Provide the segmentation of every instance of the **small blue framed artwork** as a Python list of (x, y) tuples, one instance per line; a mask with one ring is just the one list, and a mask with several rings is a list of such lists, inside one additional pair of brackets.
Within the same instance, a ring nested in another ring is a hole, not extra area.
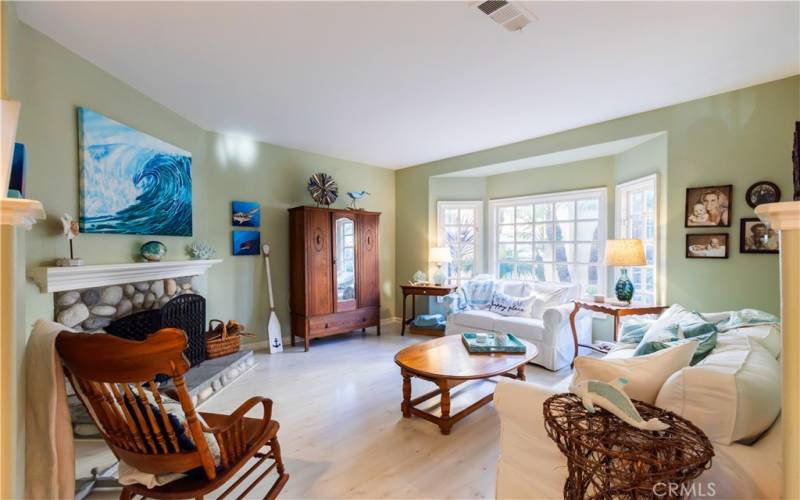
[(7, 194), (9, 198), (24, 198), (25, 194), (26, 162), (26, 152), (25, 145), (20, 143), (15, 143), (13, 153), (9, 184), (9, 189)]
[(260, 227), (260, 207), (258, 202), (236, 201), (232, 201), (232, 226), (251, 227)]
[(240, 231), (234, 230), (232, 233), (232, 254), (235, 256), (256, 255), (260, 255), (260, 231)]
[(186, 236), (192, 236), (192, 202), (191, 153), (86, 108), (78, 109), (79, 127), (79, 147), (81, 170), (80, 209), (80, 231), (86, 233), (99, 233)]

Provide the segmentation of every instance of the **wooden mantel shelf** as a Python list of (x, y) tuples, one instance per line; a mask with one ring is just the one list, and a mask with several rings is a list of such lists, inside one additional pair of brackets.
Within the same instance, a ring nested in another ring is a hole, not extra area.
[(31, 276), (42, 292), (46, 293), (95, 287), (179, 277), (202, 275), (212, 266), (223, 261), (220, 259), (206, 260), (167, 261), (142, 263), (132, 263), (101, 265), (90, 265), (75, 267), (41, 267), (35, 270)]
[(45, 212), (42, 203), (36, 200), (12, 198), (6, 198), (0, 198), (0, 225), (22, 226), (26, 229), (31, 229), (32, 225), (36, 223), (36, 219), (45, 219)]
[(770, 223), (776, 230), (800, 230), (800, 201), (790, 201), (786, 202), (782, 202), (763, 204), (756, 207), (755, 212), (760, 219)]

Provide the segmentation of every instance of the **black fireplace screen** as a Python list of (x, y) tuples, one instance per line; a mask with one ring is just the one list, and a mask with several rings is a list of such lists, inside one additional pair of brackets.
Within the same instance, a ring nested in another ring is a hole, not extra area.
[(205, 321), (206, 303), (204, 297), (194, 294), (182, 294), (169, 301), (160, 309), (144, 311), (129, 315), (114, 321), (105, 328), (107, 333), (123, 338), (134, 340), (143, 340), (149, 335), (162, 328), (178, 328), (186, 332), (188, 340), (188, 344), (184, 354), (193, 366), (198, 364), (206, 359), (205, 346)]

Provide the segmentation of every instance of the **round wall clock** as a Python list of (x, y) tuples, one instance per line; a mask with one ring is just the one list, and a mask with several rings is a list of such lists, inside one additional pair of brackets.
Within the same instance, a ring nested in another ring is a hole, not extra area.
[(766, 181), (760, 181), (750, 186), (746, 193), (746, 203), (752, 208), (765, 203), (772, 203), (780, 201), (781, 195), (779, 187), (774, 183)]
[(319, 205), (325, 206), (329, 206), (338, 198), (338, 186), (330, 175), (320, 172), (310, 176), (308, 183), (308, 190), (311, 195), (313, 200)]

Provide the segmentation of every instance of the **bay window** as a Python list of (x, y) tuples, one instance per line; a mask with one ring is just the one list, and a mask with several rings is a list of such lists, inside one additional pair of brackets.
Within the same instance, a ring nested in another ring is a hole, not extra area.
[(490, 201), (491, 214), (490, 219), (490, 269), (498, 278), (528, 281), (555, 281), (581, 284), (584, 295), (591, 295), (606, 292), (606, 278), (605, 267), (602, 262), (606, 237), (606, 188), (584, 190)]
[[(657, 235), (657, 176), (654, 174), (649, 176), (621, 184), (616, 186), (615, 203), (615, 228), (616, 238), (630, 238), (642, 240), (645, 252), (647, 266), (634, 267), (629, 270), (629, 276), (634, 285), (635, 290), (632, 301), (648, 305), (654, 305), (657, 300), (657, 254), (658, 250)], [(620, 270), (615, 270), (617, 276)]]
[(437, 207), (438, 246), (450, 248), (452, 260), (445, 268), (448, 279), (456, 284), (460, 284), (462, 280), (470, 279), (480, 272), (481, 264), (482, 236), (481, 229), (483, 221), (483, 201), (439, 201)]

